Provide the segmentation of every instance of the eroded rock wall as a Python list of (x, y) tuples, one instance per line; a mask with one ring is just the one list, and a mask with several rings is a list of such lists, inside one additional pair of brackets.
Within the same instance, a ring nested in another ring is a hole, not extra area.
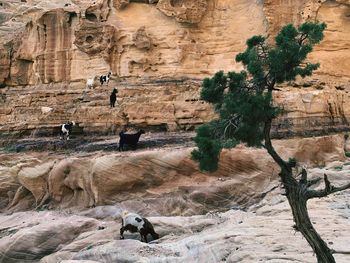
[[(320, 62), (321, 67), (316, 74), (317, 82), (311, 83), (310, 93), (324, 94), (316, 102), (294, 103), (285, 107), (294, 109), (283, 116), (282, 122), (299, 122), (298, 126), (303, 127), (306, 117), (308, 122), (320, 122), (338, 131), (347, 126), (349, 116), (345, 101), (349, 87), (350, 57), (349, 46), (350, 12), (349, 1), (302, 0), (292, 1), (271, 0), (267, 1), (243, 0), (184, 0), (134, 1), (130, 0), (66, 1), (51, 1), (34, 0), (5, 2), (1, 0), (0, 11), (0, 87), (8, 87), (0, 90), (2, 131), (31, 131), (30, 125), (44, 130), (70, 119), (84, 119), (86, 131), (98, 130), (104, 132), (119, 128), (127, 122), (132, 125), (166, 126), (170, 129), (187, 129), (211, 118), (213, 114), (208, 106), (198, 102), (200, 81), (204, 77), (209, 76), (219, 70), (241, 70), (241, 65), (234, 62), (235, 55), (244, 49), (246, 39), (255, 34), (268, 35), (271, 39), (285, 23), (299, 24), (304, 21), (317, 19), (328, 23), (325, 39), (310, 56), (310, 60)], [(112, 113), (107, 109), (109, 92), (114, 86), (123, 90), (120, 96), (121, 107)], [(112, 71), (112, 80), (107, 89), (99, 88), (98, 76)], [(87, 78), (94, 78), (97, 89), (84, 92)], [(53, 108), (52, 114), (42, 115), (41, 107)], [(326, 83), (327, 92), (317, 92), (321, 87), (320, 83)], [(284, 104), (291, 100), (287, 95), (279, 103)], [(135, 79), (139, 79), (136, 90), (130, 87), (135, 86)], [(320, 108), (316, 116), (311, 108)], [(193, 79), (197, 81), (177, 82), (184, 79)], [(299, 87), (310, 86), (302, 82)], [(292, 89), (288, 94), (295, 97)], [(169, 86), (173, 87), (169, 93)]]
[[(116, 108), (109, 108), (110, 87), (105, 86), (83, 91), (80, 83), (63, 83), (49, 84), (32, 87), (22, 86), (4, 88), (0, 98), (0, 122), (4, 124), (0, 126), (1, 136), (28, 135), (58, 135), (59, 124), (72, 119), (80, 125), (74, 132), (109, 134), (116, 134), (124, 127), (142, 127), (149, 131), (154, 130), (172, 131), (181, 130), (192, 130), (197, 126), (214, 118), (214, 114), (210, 105), (200, 100), (199, 93), (201, 82), (185, 79), (161, 81), (156, 80), (136, 82), (118, 82), (118, 90)], [(275, 94), (276, 103), (282, 110), (280, 116), (273, 122), (273, 136), (280, 138), (297, 135), (307, 136), (327, 134), (329, 132), (338, 132), (348, 130), (350, 112), (349, 99), (350, 86), (346, 84), (341, 85), (337, 83), (318, 81), (312, 82), (293, 82), (294, 87), (288, 86), (280, 87), (281, 91)], [(112, 79), (110, 86), (117, 82)]]

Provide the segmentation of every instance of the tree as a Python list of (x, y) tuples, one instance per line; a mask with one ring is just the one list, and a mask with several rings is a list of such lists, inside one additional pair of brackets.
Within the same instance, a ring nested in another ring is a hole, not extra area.
[(305, 22), (297, 28), (291, 24), (284, 26), (275, 38), (275, 45), (269, 45), (266, 38), (260, 35), (247, 39), (247, 49), (236, 56), (236, 61), (244, 64), (244, 69), (240, 72), (218, 72), (211, 78), (204, 79), (201, 92), (201, 99), (213, 104), (218, 117), (208, 123), (201, 125), (198, 129), (194, 140), (198, 148), (192, 152), (192, 158), (198, 161), (201, 169), (210, 172), (215, 171), (218, 167), (219, 154), (223, 148), (232, 148), (241, 142), (250, 147), (264, 147), (280, 168), (279, 176), (286, 191), (286, 195), (292, 210), (296, 230), (300, 231), (312, 248), (316, 255), (319, 263), (330, 263), (335, 261), (331, 250), (315, 230), (309, 218), (307, 207), (307, 200), (314, 198), (318, 198), (350, 188), (350, 184), (335, 188), (324, 174), (325, 189), (321, 190), (313, 190), (309, 188), (320, 180), (308, 180), (306, 170), (302, 169), (300, 180), (296, 180), (296, 160), (292, 158), (285, 160), (277, 153), (272, 144), (270, 135), (272, 120), (278, 116), (280, 109), (273, 104), (273, 93), (277, 90), (274, 85), (293, 80), (298, 76), (310, 76), (320, 65), (306, 62), (307, 55), (312, 51), (313, 46), (319, 43), (323, 38), (323, 32), (327, 26), (323, 23), (315, 22)]

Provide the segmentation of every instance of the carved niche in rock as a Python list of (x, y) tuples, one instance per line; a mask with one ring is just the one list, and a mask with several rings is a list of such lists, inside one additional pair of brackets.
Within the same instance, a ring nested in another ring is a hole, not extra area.
[(143, 49), (148, 50), (151, 48), (152, 44), (151, 38), (148, 35), (146, 31), (144, 26), (143, 26), (139, 28), (133, 36), (133, 40), (135, 45), (138, 49)]
[(109, 14), (110, 10), (109, 5), (109, 0), (103, 0), (96, 3), (95, 3), (88, 8), (86, 9), (85, 16), (86, 19), (92, 22), (102, 22), (107, 21)]
[(179, 22), (195, 24), (200, 22), (207, 9), (207, 0), (159, 0), (157, 7), (163, 13), (168, 16), (173, 17)]
[(90, 55), (95, 55), (101, 53), (104, 58), (108, 60), (110, 51), (115, 47), (116, 41), (116, 30), (114, 26), (108, 25), (102, 25), (88, 22), (84, 22), (75, 32), (75, 39), (74, 43), (78, 48), (80, 50)]
[[(37, 63), (36, 69), (43, 83), (66, 81), (70, 81), (70, 74), (72, 54), (71, 55), (72, 39), (72, 22), (77, 20), (77, 14), (74, 12), (68, 12), (61, 9), (55, 9), (57, 10), (52, 10), (45, 13), (38, 19), (36, 28), (38, 36), (37, 43), (37, 55), (35, 59)], [(23, 52), (26, 49), (22, 48)]]

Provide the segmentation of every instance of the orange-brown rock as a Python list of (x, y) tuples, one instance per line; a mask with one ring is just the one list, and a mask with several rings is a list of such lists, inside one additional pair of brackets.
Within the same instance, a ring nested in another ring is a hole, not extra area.
[(311, 60), (318, 60), (320, 63), (320, 74), (334, 76), (338, 78), (350, 78), (350, 54), (349, 50), (350, 36), (349, 32), (350, 30), (350, 10), (349, 1), (327, 1), (323, 2), (317, 11), (317, 19), (326, 23), (327, 23), (327, 29), (324, 41), (317, 47), (310, 57)]
[(7, 78), (9, 77), (10, 73), (10, 67), (11, 59), (10, 55), (11, 51), (8, 48), (5, 47), (1, 48), (0, 49), (0, 86), (2, 87), (6, 85), (4, 84)]
[[(192, 130), (201, 123), (206, 122), (214, 117), (214, 113), (210, 105), (199, 100), (199, 92), (200, 82), (191, 80), (164, 81), (154, 80), (147, 82), (117, 82), (112, 79), (109, 85), (92, 89), (84, 91), (86, 84), (76, 83), (67, 84), (61, 83), (46, 85), (4, 88), (0, 101), (0, 120), (4, 125), (0, 126), (0, 130), (3, 136), (11, 136), (20, 132), (24, 134), (42, 134), (58, 136), (58, 128), (61, 123), (71, 120), (80, 123), (80, 132), (85, 134), (96, 133), (116, 133), (126, 126), (141, 126), (149, 130)], [(317, 81), (313, 83), (304, 82), (294, 83), (295, 87), (287, 86), (281, 87), (282, 92), (275, 92), (276, 104), (282, 109), (281, 114), (273, 124), (273, 136), (279, 138), (296, 135), (306, 136), (326, 134), (330, 132), (347, 130), (350, 116), (349, 99), (349, 88), (346, 83), (339, 87), (337, 83)], [(109, 95), (113, 87), (118, 87), (117, 108), (109, 109)], [(302, 86), (307, 84), (316, 86), (316, 88)]]
[(158, 5), (157, 3), (157, 8), (166, 15), (175, 18), (178, 22), (182, 22), (194, 24), (199, 23), (207, 10), (208, 0), (159, 0)]
[[(36, 43), (31, 47), (29, 47), (29, 43), (24, 43), (20, 57), (24, 52), (28, 52), (28, 56), (31, 57), (26, 59), (37, 63), (36, 67), (41, 81), (45, 83), (66, 81), (70, 79), (70, 74), (72, 55), (70, 48), (71, 47), (73, 31), (72, 24), (77, 15), (73, 12), (67, 12), (62, 9), (57, 9), (44, 13), (38, 21), (37, 29), (38, 39), (33, 39)], [(28, 34), (32, 34), (35, 32), (28, 32)], [(34, 52), (33, 47), (36, 49)]]
[[(348, 21), (349, 8), (346, 1), (278, 1), (208, 0), (198, 1), (186, 0), (168, 1), (112, 1), (109, 6), (106, 0), (91, 1), (81, 0), (67, 3), (57, 0), (49, 1), (36, 0), (32, 1), (7, 3), (2, 6), (4, 14), (0, 29), (0, 86), (5, 88), (0, 89), (0, 120), (3, 124), (0, 131), (23, 133), (52, 131), (52, 127), (70, 119), (79, 119), (83, 124), (84, 132), (114, 132), (126, 124), (147, 126), (172, 130), (181, 129), (192, 129), (197, 125), (212, 118), (213, 114), (209, 106), (199, 101), (200, 80), (220, 70), (242, 70), (241, 65), (234, 62), (235, 55), (244, 49), (246, 39), (255, 34), (269, 35), (271, 39), (284, 24), (292, 22), (297, 25), (309, 19), (317, 19), (327, 23), (324, 41), (316, 47), (309, 60), (320, 63), (322, 67), (314, 74), (315, 82), (298, 80), (285, 88), (283, 94), (277, 94), (277, 102), (286, 110), (275, 124), (280, 132), (276, 136), (282, 137), (286, 134), (321, 134), (322, 130), (337, 131), (348, 129), (349, 117), (347, 103), (350, 72)], [(97, 77), (112, 71), (112, 79), (109, 87), (84, 93), (87, 79), (94, 78), (97, 85)], [(108, 110), (108, 96), (114, 86), (120, 89), (118, 110)], [(50, 107), (52, 111), (44, 114), (39, 110), (43, 107)], [(289, 86), (297, 86), (295, 90)]]
[(85, 14), (86, 19), (87, 19), (93, 22), (102, 22), (107, 21), (110, 12), (109, 1), (110, 0), (101, 0), (93, 2), (93, 4), (86, 9)]
[(144, 26), (141, 26), (136, 32), (133, 37), (133, 41), (135, 42), (135, 46), (139, 49), (144, 49), (148, 50), (151, 48), (152, 44), (151, 38), (148, 35), (146, 31)]
[[(73, 156), (66, 158), (61, 156), (45, 158), (43, 162), (29, 162), (23, 167), (22, 155), (13, 156), (11, 163), (5, 162), (0, 171), (0, 178), (4, 183), (0, 185), (0, 193), (7, 199), (7, 204), (1, 204), (10, 211), (32, 207), (41, 207), (48, 204), (51, 208), (79, 206), (86, 207), (118, 203), (120, 207), (131, 206), (143, 211), (151, 209), (155, 213), (172, 215), (177, 214), (195, 214), (214, 209), (215, 206), (228, 207), (236, 205), (248, 206), (255, 202), (263, 193), (269, 189), (271, 182), (277, 179), (279, 169), (264, 149), (251, 149), (240, 146), (232, 150), (223, 151), (220, 158), (219, 169), (215, 173), (207, 174), (199, 171), (196, 163), (189, 158), (192, 148), (185, 148), (178, 150), (165, 149), (161, 150), (149, 150), (128, 154), (94, 154), (86, 157), (82, 156), (78, 157)], [(332, 162), (345, 160), (344, 151), (345, 141), (342, 135), (335, 136), (295, 139), (274, 142), (277, 150), (284, 158), (295, 157), (299, 163), (310, 167), (327, 165)], [(13, 170), (13, 162), (18, 168)], [(10, 190), (13, 194), (11, 196), (7, 194)], [(185, 203), (191, 203), (190, 207)]]
[(113, 7), (114, 7), (119, 10), (120, 9), (122, 9), (126, 7), (130, 2), (130, 0), (113, 0)]
[(74, 33), (75, 37), (74, 45), (78, 46), (78, 49), (85, 53), (89, 55), (98, 55), (105, 58), (107, 62), (110, 58), (110, 54), (113, 53), (113, 49), (116, 44), (117, 33), (115, 27), (107, 25), (103, 25), (91, 22), (84, 22), (80, 24), (80, 25)]

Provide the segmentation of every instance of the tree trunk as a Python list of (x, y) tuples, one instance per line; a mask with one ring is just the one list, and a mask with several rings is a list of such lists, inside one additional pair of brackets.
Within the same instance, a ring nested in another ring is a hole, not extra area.
[(287, 197), (292, 210), (296, 230), (300, 231), (307, 241), (312, 248), (316, 255), (318, 263), (335, 263), (335, 260), (330, 249), (329, 249), (327, 245), (316, 231), (311, 223), (307, 209), (307, 203), (306, 188), (298, 183), (292, 176), (291, 172), (287, 171), (282, 171), (280, 175), (282, 179), (283, 184), (285, 188)]
[(275, 162), (280, 166), (281, 170), (280, 174), (279, 174), (286, 192), (287, 198), (292, 210), (296, 230), (300, 231), (311, 247), (316, 255), (318, 263), (336, 263), (331, 251), (316, 231), (311, 223), (307, 209), (307, 184), (300, 183), (293, 177), (292, 166), (281, 158), (275, 150), (271, 141), (270, 134), (272, 119), (265, 121), (264, 131), (265, 145), (266, 149)]

